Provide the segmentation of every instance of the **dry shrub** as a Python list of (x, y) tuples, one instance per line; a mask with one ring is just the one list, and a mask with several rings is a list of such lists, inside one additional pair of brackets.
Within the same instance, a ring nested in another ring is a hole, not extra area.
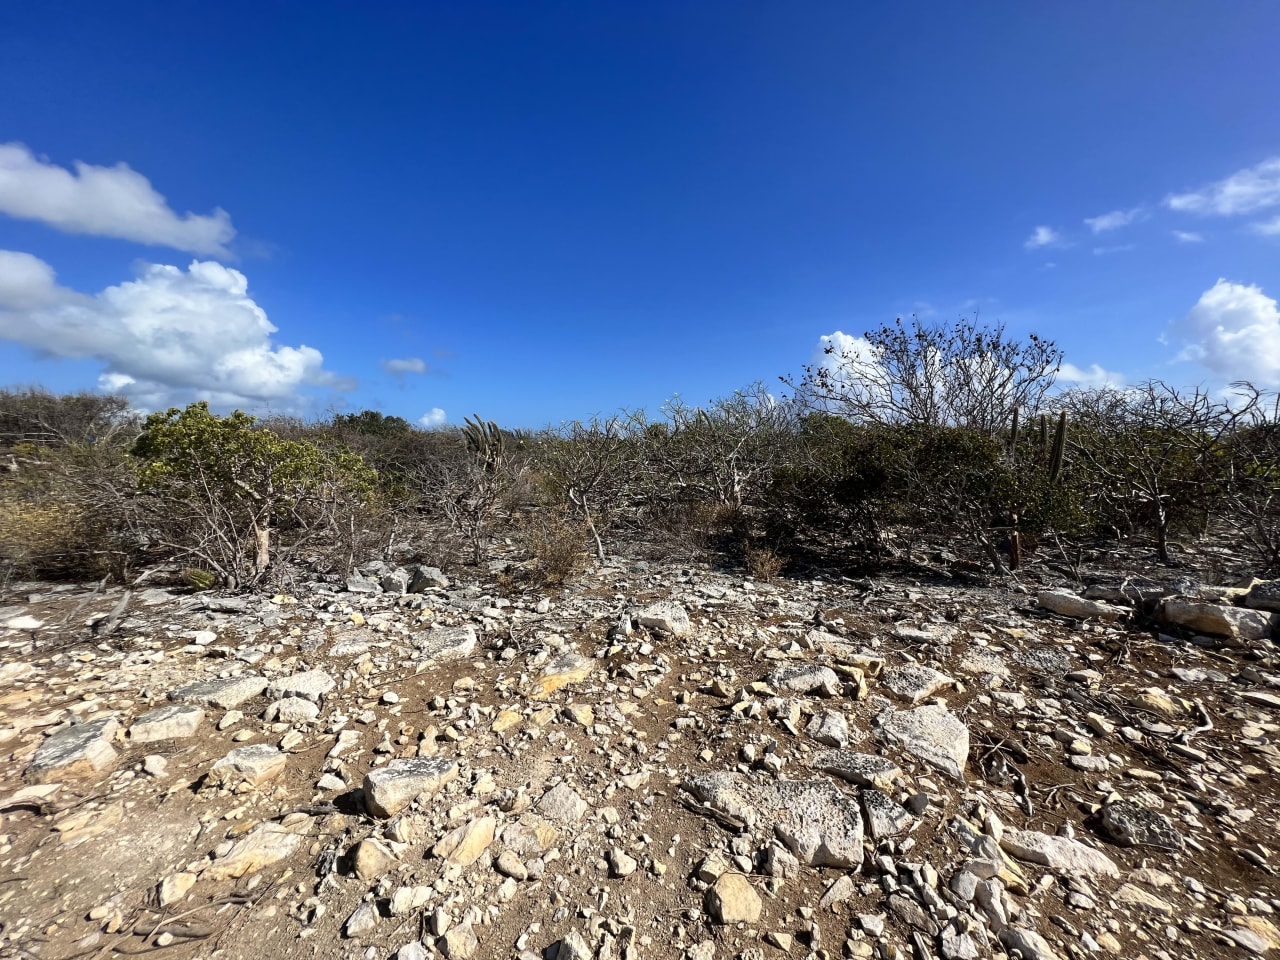
[(55, 579), (72, 576), (99, 577), (110, 569), (110, 550), (104, 549), (107, 533), (81, 505), (59, 500), (6, 499), (0, 500), (0, 567), (16, 575)]
[(748, 544), (744, 549), (744, 559), (747, 570), (753, 578), (765, 582), (770, 582), (780, 574), (785, 564), (784, 558), (768, 547)]
[(535, 515), (528, 520), (520, 536), (532, 560), (527, 576), (541, 585), (561, 585), (573, 579), (584, 567), (588, 532), (584, 524), (557, 517)]

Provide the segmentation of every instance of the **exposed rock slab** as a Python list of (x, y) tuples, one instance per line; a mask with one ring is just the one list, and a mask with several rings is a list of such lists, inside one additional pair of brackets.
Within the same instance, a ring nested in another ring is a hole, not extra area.
[(278, 776), (287, 766), (287, 755), (271, 744), (253, 744), (231, 750), (226, 756), (214, 763), (209, 775), (209, 783), (231, 785), (241, 782), (246, 782), (256, 787)]
[(416, 757), (395, 760), (366, 774), (363, 784), (366, 807), (376, 816), (391, 817), (405, 808), (418, 797), (431, 795), (458, 776), (458, 766), (455, 761), (439, 757)]
[(80, 778), (100, 775), (113, 768), (119, 757), (110, 744), (119, 728), (118, 721), (110, 716), (68, 727), (51, 734), (39, 746), (26, 772), (26, 779), (32, 783), (43, 783), (66, 777)]
[(1181, 851), (1185, 845), (1184, 839), (1170, 820), (1162, 814), (1132, 802), (1123, 800), (1109, 804), (1102, 809), (1099, 818), (1100, 829), (1112, 840), (1126, 846), (1144, 846)]
[(1257, 583), (1251, 588), (1245, 598), (1245, 602), (1248, 607), (1273, 613), (1280, 613), (1280, 580), (1271, 580)]
[(1130, 611), (1124, 607), (1116, 606), (1097, 600), (1084, 598), (1065, 590), (1041, 590), (1037, 597), (1037, 602), (1040, 607), (1065, 616), (1082, 619), (1098, 619), (1106, 621), (1114, 621), (1128, 615)]
[(128, 734), (131, 741), (138, 743), (149, 743), (164, 740), (188, 738), (195, 734), (205, 718), (205, 711), (198, 706), (178, 703), (161, 706), (138, 717), (130, 727)]
[(655, 629), (675, 637), (686, 637), (693, 631), (688, 612), (680, 604), (668, 601), (662, 601), (645, 606), (636, 612), (636, 618), (640, 625), (650, 629)]
[(1160, 617), (1164, 622), (1208, 634), (1250, 640), (1266, 639), (1270, 637), (1278, 616), (1263, 610), (1179, 600), (1166, 600), (1160, 606)]
[(584, 681), (595, 671), (596, 661), (570, 651), (566, 651), (546, 664), (540, 676), (532, 685), (529, 691), (529, 696), (534, 699), (545, 699), (558, 690), (566, 686)]
[(876, 787), (883, 790), (891, 789), (894, 784), (902, 775), (902, 770), (896, 763), (884, 757), (845, 750), (830, 750), (818, 754), (812, 758), (810, 766), (857, 785), (867, 787)]
[(1074, 839), (1031, 831), (1006, 828), (999, 842), (1002, 849), (1017, 859), (1069, 874), (1119, 877), (1119, 867), (1104, 854)]
[(817, 691), (829, 696), (839, 695), (840, 682), (837, 674), (829, 667), (812, 664), (794, 664), (777, 668), (766, 677), (766, 682), (776, 689), (801, 694), (807, 694)]
[(426, 633), (415, 636), (411, 641), (422, 659), (437, 662), (447, 662), (472, 656), (477, 643), (477, 635), (474, 627), (470, 625), (448, 627), (436, 627)]
[(318, 718), (320, 711), (319, 706), (311, 700), (298, 696), (287, 696), (270, 704), (264, 713), (264, 718), (268, 723), (281, 722), (290, 723), (309, 722)]
[(908, 829), (913, 821), (913, 817), (909, 811), (886, 793), (876, 788), (864, 788), (859, 795), (867, 820), (867, 826), (872, 838), (878, 840), (899, 835)]
[(492, 815), (475, 819), (452, 830), (439, 840), (432, 849), (433, 854), (444, 859), (451, 865), (458, 867), (466, 867), (472, 865), (482, 856), (494, 839), (496, 820)]
[(720, 876), (708, 890), (705, 896), (706, 909), (714, 922), (723, 925), (758, 922), (762, 909), (762, 901), (747, 877), (741, 873), (727, 872)]
[(271, 821), (260, 825), (235, 842), (226, 855), (205, 868), (201, 875), (202, 879), (209, 880), (237, 879), (260, 870), (292, 855), (301, 845), (302, 837), (291, 829)]
[(305, 699), (317, 703), (336, 686), (336, 681), (326, 671), (312, 670), (286, 677), (278, 678), (270, 682), (266, 691), (268, 695), (278, 698), (288, 697)]
[(848, 744), (849, 738), (848, 722), (842, 713), (832, 710), (825, 710), (817, 712), (805, 731), (818, 742), (831, 747), (842, 748)]
[(746, 827), (771, 826), (775, 834), (801, 863), (812, 866), (857, 867), (863, 859), (862, 818), (857, 804), (830, 781), (754, 781), (739, 773), (716, 772), (687, 780), (683, 785), (694, 797), (718, 813), (742, 822)]
[(969, 750), (969, 733), (966, 725), (941, 705), (925, 705), (909, 710), (892, 712), (881, 724), (880, 734), (883, 739), (916, 757), (955, 780), (964, 782), (964, 770)]
[(544, 816), (554, 821), (564, 824), (573, 824), (580, 820), (590, 806), (576, 791), (565, 782), (561, 782), (544, 794), (537, 804), (536, 809)]
[(224, 709), (232, 709), (259, 695), (266, 689), (268, 682), (266, 678), (256, 675), (243, 676), (201, 681), (181, 687), (169, 693), (169, 699), (176, 701), (218, 707)]
[(886, 668), (881, 678), (882, 684), (898, 697), (913, 704), (918, 704), (945, 689), (954, 686), (955, 679), (929, 667), (917, 664), (907, 664)]

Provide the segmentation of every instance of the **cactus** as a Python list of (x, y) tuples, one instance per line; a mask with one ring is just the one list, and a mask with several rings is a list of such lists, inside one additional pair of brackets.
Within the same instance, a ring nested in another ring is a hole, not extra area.
[(1011, 461), (1016, 459), (1018, 442), (1020, 431), (1020, 407), (1016, 406), (1013, 409), (1008, 452)]
[(469, 451), (483, 461), (485, 471), (491, 472), (497, 468), (508, 452), (508, 436), (493, 420), (485, 421), (477, 414), (473, 417), (464, 417), (465, 424), (462, 430), (463, 438)]
[(1067, 411), (1061, 411), (1049, 460), (1049, 484), (1056, 484), (1060, 477), (1064, 460), (1067, 425)]

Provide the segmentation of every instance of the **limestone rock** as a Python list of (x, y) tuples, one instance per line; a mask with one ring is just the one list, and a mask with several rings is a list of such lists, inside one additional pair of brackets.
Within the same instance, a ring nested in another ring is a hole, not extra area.
[(197, 880), (196, 874), (187, 872), (179, 872), (165, 877), (158, 886), (158, 901), (160, 906), (164, 907), (179, 902), (184, 899)]
[(609, 869), (610, 876), (614, 878), (625, 878), (634, 873), (638, 868), (638, 861), (620, 848), (614, 847), (606, 854), (606, 859)]
[(1017, 927), (1006, 927), (999, 932), (999, 942), (1009, 950), (1018, 950), (1024, 960), (1060, 960), (1059, 956), (1045, 939), (1037, 933), (1029, 929)]
[(479, 948), (479, 942), (471, 923), (464, 923), (450, 928), (441, 939), (440, 947), (447, 960), (468, 960), (475, 955)]
[(214, 763), (209, 775), (209, 782), (213, 785), (234, 785), (240, 782), (247, 782), (253, 786), (258, 786), (278, 776), (287, 766), (287, 756), (270, 744), (254, 744), (231, 750), (226, 756)]
[(317, 703), (336, 686), (336, 681), (326, 671), (312, 670), (277, 679), (270, 681), (266, 691), (268, 695), (279, 698), (300, 698)]
[(581, 934), (576, 930), (572, 930), (563, 937), (555, 956), (555, 960), (592, 960), (594, 953), (587, 944)]
[(780, 781), (773, 788), (772, 803), (777, 817), (773, 830), (802, 863), (811, 866), (858, 867), (864, 857), (862, 819), (856, 804), (828, 780), (813, 781)]
[(897, 696), (913, 704), (918, 704), (941, 691), (956, 684), (954, 679), (934, 669), (919, 664), (909, 664), (887, 668), (881, 678), (881, 683)]
[(889, 790), (902, 775), (902, 769), (891, 760), (876, 755), (858, 753), (846, 750), (832, 750), (819, 753), (812, 758), (811, 765), (815, 768), (860, 786)]
[(1066, 874), (1089, 875), (1096, 874), (1111, 877), (1119, 877), (1119, 867), (1104, 854), (1074, 839), (1031, 831), (1006, 828), (999, 842), (1001, 848), (1012, 856), (1022, 861), (1048, 867)]
[(494, 859), (494, 867), (501, 874), (522, 882), (528, 878), (528, 871), (518, 855), (512, 849), (505, 849)]
[(910, 710), (894, 712), (884, 720), (880, 732), (883, 739), (909, 753), (957, 781), (964, 782), (964, 771), (969, 749), (969, 733), (966, 725), (941, 705), (925, 705)]
[(691, 633), (692, 627), (687, 611), (679, 604), (667, 601), (646, 605), (637, 612), (636, 618), (640, 625), (651, 629), (655, 629), (675, 637), (685, 637)]
[(868, 828), (873, 839), (878, 840), (899, 835), (909, 827), (913, 820), (911, 813), (894, 799), (882, 791), (874, 788), (865, 788), (858, 793), (866, 815)]
[(384, 767), (376, 768), (365, 775), (363, 786), (366, 806), (374, 816), (390, 817), (401, 811), (420, 796), (431, 795), (458, 776), (458, 767), (455, 761), (439, 757), (415, 757), (394, 760)]
[(1102, 830), (1111, 840), (1126, 846), (1146, 846), (1178, 851), (1184, 848), (1186, 842), (1170, 820), (1162, 814), (1129, 801), (1120, 800), (1103, 807), (1099, 817), (1099, 823)]
[(550, 819), (566, 825), (575, 823), (581, 819), (588, 809), (588, 803), (565, 782), (561, 782), (543, 795), (536, 805), (536, 809), (543, 815)]
[(594, 672), (596, 661), (582, 656), (571, 651), (566, 651), (547, 663), (540, 676), (533, 684), (528, 695), (533, 699), (545, 699), (558, 690), (566, 686), (584, 681)]
[(496, 823), (495, 817), (487, 816), (471, 821), (452, 830), (438, 841), (432, 849), (433, 854), (444, 859), (453, 866), (466, 867), (476, 862), (488, 848), (494, 838)]
[(318, 704), (309, 699), (298, 696), (287, 696), (270, 704), (264, 714), (264, 719), (269, 723), (281, 722), (290, 723), (311, 722), (318, 718), (320, 711)]
[(833, 710), (824, 710), (815, 714), (806, 731), (814, 740), (825, 745), (838, 748), (844, 747), (848, 743), (849, 735), (847, 720), (841, 713)]
[(263, 677), (255, 675), (201, 681), (181, 687), (168, 694), (170, 700), (229, 709), (235, 708), (261, 693), (266, 689), (268, 681)]
[(1099, 619), (1109, 621), (1117, 620), (1128, 615), (1130, 611), (1123, 607), (1116, 606), (1096, 600), (1086, 599), (1066, 590), (1043, 590), (1038, 593), (1037, 602), (1040, 607), (1065, 616), (1082, 619)]
[(705, 901), (707, 911), (715, 922), (724, 925), (740, 923), (758, 923), (762, 908), (762, 901), (746, 876), (735, 872), (728, 872), (721, 875), (707, 891)]
[(130, 740), (137, 743), (148, 743), (164, 740), (186, 738), (195, 735), (205, 716), (205, 711), (197, 706), (185, 704), (170, 704), (152, 710), (137, 718), (130, 727), (128, 735)]
[(831, 668), (813, 664), (796, 664), (780, 667), (772, 672), (766, 677), (766, 682), (776, 689), (794, 693), (807, 694), (817, 690), (828, 696), (838, 695), (840, 687), (839, 678)]
[(381, 842), (373, 838), (365, 838), (355, 845), (347, 855), (353, 873), (361, 880), (374, 881), (394, 868), (397, 861), (389, 849)]
[(362, 937), (373, 932), (378, 925), (379, 917), (376, 906), (371, 901), (360, 904), (350, 916), (344, 926), (344, 935), (349, 938)]
[(64, 728), (48, 736), (39, 746), (26, 772), (28, 782), (38, 784), (69, 777), (74, 778), (99, 776), (111, 769), (119, 757), (110, 744), (120, 726), (112, 716), (100, 719)]
[(418, 651), (421, 659), (441, 663), (470, 657), (474, 651), (478, 640), (474, 626), (469, 625), (449, 627), (436, 627), (425, 633), (415, 636), (411, 641)]
[(407, 593), (420, 594), (431, 588), (446, 590), (451, 586), (448, 577), (444, 575), (440, 569), (430, 566), (420, 566), (413, 572), (407, 587)]
[(1116, 901), (1127, 906), (1133, 906), (1154, 913), (1166, 916), (1172, 915), (1174, 911), (1174, 906), (1167, 901), (1131, 883), (1126, 883), (1116, 890), (1114, 896)]
[(1256, 583), (1249, 591), (1245, 599), (1246, 605), (1251, 608), (1274, 613), (1280, 613), (1280, 580), (1271, 580)]
[(267, 822), (260, 825), (235, 842), (227, 854), (204, 869), (200, 878), (207, 880), (237, 879), (276, 863), (292, 855), (301, 845), (302, 837), (291, 830), (273, 822)]
[(1206, 603), (1177, 600), (1165, 600), (1160, 607), (1160, 617), (1165, 622), (1207, 634), (1251, 640), (1266, 639), (1270, 637), (1276, 622), (1280, 617), (1267, 611)]

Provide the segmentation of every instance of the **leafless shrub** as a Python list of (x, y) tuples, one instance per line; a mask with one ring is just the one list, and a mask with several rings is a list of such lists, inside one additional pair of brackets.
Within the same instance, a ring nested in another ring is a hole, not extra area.
[(1160, 561), (1170, 563), (1170, 539), (1179, 533), (1202, 534), (1213, 517), (1223, 515), (1235, 483), (1231, 451), (1236, 435), (1253, 420), (1259, 408), (1260, 393), (1243, 383), (1230, 403), (1202, 388), (1180, 390), (1155, 379), (1125, 390), (1106, 388), (1067, 392), (1060, 401), (1071, 417), (1069, 451), (1078, 468), (1091, 516), (1122, 533), (1148, 531), (1154, 535)]

